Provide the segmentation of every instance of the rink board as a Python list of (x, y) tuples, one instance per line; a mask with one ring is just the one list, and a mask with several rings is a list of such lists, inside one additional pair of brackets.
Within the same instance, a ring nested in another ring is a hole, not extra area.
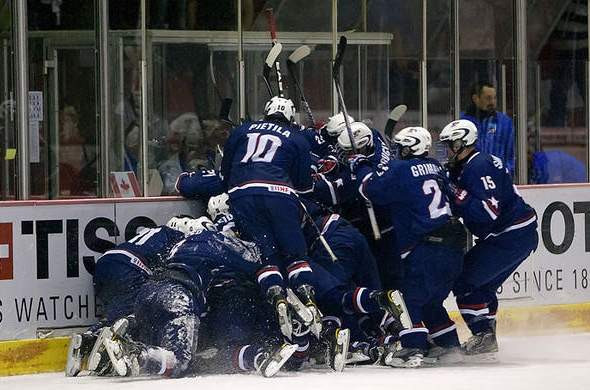
[[(62, 201), (0, 202), (0, 340), (21, 340), (51, 337), (52, 330), (88, 326), (100, 316), (101, 308), (94, 298), (90, 275), (84, 265), (85, 261), (95, 259), (111, 246), (133, 236), (140, 227), (162, 224), (174, 214), (199, 214), (202, 205), (174, 197), (159, 198)], [(528, 330), (534, 332), (565, 327), (572, 330), (588, 330), (590, 297), (590, 184), (529, 186), (520, 187), (521, 194), (538, 211), (540, 248), (510, 276), (498, 292), (501, 303), (499, 326), (512, 332)], [(10, 360), (9, 355), (21, 350), (13, 347), (29, 341), (18, 341), (14, 344), (0, 342), (0, 375), (33, 372), (52, 371), (63, 368), (65, 346), (62, 339), (47, 340), (45, 346), (56, 345), (55, 349), (47, 347), (37, 361), (30, 361), (25, 352), (21, 360)], [(45, 360), (46, 353), (52, 357)]]

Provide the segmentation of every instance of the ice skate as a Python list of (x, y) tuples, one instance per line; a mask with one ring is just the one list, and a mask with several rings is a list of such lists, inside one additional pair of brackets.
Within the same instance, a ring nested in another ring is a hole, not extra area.
[(287, 288), (287, 300), (291, 308), (295, 313), (301, 320), (305, 325), (309, 325), (313, 322), (314, 318), (313, 314), (311, 311), (299, 298), (290, 288)]
[(272, 377), (278, 372), (298, 348), (297, 344), (284, 343), (278, 347), (264, 352), (260, 357), (261, 361), (255, 363), (257, 372), (258, 372), (265, 377)]
[(347, 360), (350, 338), (350, 329), (332, 328), (327, 328), (322, 333), (322, 340), (326, 345), (326, 361), (334, 371), (341, 372), (344, 368)]
[(65, 375), (69, 377), (77, 376), (81, 371), (87, 369), (90, 353), (96, 341), (97, 337), (89, 332), (72, 335), (69, 345), (65, 370)]
[(402, 314), (403, 310), (400, 305), (396, 304), (394, 300), (394, 290), (390, 290), (386, 291), (375, 291), (369, 296), (376, 301), (381, 309), (388, 313), (399, 322)]
[(433, 344), (424, 357), (424, 363), (431, 365), (450, 365), (460, 363), (464, 361), (464, 354), (462, 350), (459, 346), (445, 347), (434, 345)]
[(492, 363), (497, 361), (498, 344), (494, 329), (490, 329), (471, 336), (462, 346), (465, 356), (465, 362), (484, 363)]
[(275, 312), (281, 333), (287, 338), (290, 339), (292, 338), (293, 328), (286, 295), (284, 289), (279, 286), (271, 286), (267, 291), (267, 298), (270, 304), (275, 308)]
[[(128, 318), (121, 318), (114, 323), (111, 327), (102, 328), (90, 353), (90, 356), (88, 362), (88, 370), (96, 373), (100, 375), (105, 371), (104, 367), (109, 365), (109, 361), (111, 361), (109, 353), (106, 349), (106, 345), (105, 344), (106, 340), (111, 340), (122, 337), (126, 334), (129, 324)], [(118, 372), (117, 367), (112, 367)]]
[(385, 347), (378, 342), (378, 340), (374, 340), (370, 342), (355, 342), (350, 344), (346, 363), (350, 365), (358, 365), (381, 364), (385, 353)]
[(388, 352), (385, 358), (385, 364), (393, 367), (404, 368), (416, 368), (422, 366), (424, 361), (424, 350), (417, 348), (402, 348), (395, 351)]
[(309, 285), (302, 285), (297, 288), (297, 295), (300, 299), (305, 305), (312, 314), (312, 320), (309, 326), (312, 333), (319, 339), (322, 329), (322, 319), (321, 321), (322, 314), (319, 309), (315, 301), (313, 288)]

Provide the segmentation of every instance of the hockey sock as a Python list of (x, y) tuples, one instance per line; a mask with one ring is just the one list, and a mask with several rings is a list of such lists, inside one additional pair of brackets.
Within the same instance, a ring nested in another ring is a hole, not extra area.
[(234, 366), (237, 370), (244, 371), (251, 371), (256, 369), (256, 362), (259, 357), (263, 354), (263, 349), (250, 345), (246, 345), (236, 349), (233, 360)]
[(304, 260), (298, 260), (291, 263), (287, 266), (287, 269), (289, 284), (295, 291), (299, 286), (306, 285), (314, 286), (313, 273), (311, 268), (308, 262)]
[(256, 274), (258, 284), (260, 285), (261, 290), (265, 295), (269, 288), (276, 285), (280, 286), (284, 288), (285, 284), (281, 273), (278, 267), (273, 265), (267, 265), (259, 269)]
[(364, 287), (358, 287), (352, 292), (346, 293), (343, 297), (343, 308), (346, 313), (360, 313), (364, 314), (377, 312), (381, 310), (377, 301), (371, 298), (371, 293), (374, 291)]
[(432, 339), (438, 346), (445, 347), (459, 346), (460, 344), (457, 332), (455, 323), (449, 319), (449, 322), (438, 326), (434, 326), (430, 328), (430, 335)]

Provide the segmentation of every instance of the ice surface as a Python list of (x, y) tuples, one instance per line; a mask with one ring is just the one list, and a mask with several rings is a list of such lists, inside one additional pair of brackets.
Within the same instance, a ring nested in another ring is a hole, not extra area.
[(114, 378), (83, 377), (75, 378), (65, 378), (62, 373), (20, 376), (0, 378), (0, 389), (31, 390), (105, 390), (126, 389), (159, 390), (171, 388), (175, 390), (224, 390), (312, 390), (316, 389), (353, 390), (377, 389), (388, 390), (488, 390), (590, 390), (590, 333), (544, 336), (516, 337), (499, 337), (500, 349), (500, 362), (490, 364), (412, 369), (398, 369), (379, 367), (360, 367), (348, 368), (342, 373), (318, 370), (295, 373), (279, 373), (277, 377), (268, 379), (255, 375), (225, 375), (178, 379)]

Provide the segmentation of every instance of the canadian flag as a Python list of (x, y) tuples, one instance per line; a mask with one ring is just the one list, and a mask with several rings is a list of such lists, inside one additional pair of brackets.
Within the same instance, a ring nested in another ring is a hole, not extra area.
[(110, 181), (111, 187), (115, 196), (119, 198), (124, 197), (137, 197), (141, 195), (138, 182), (134, 172), (111, 172), (110, 177)]
[(13, 279), (13, 244), (12, 223), (0, 223), (0, 280), (8, 280)]

